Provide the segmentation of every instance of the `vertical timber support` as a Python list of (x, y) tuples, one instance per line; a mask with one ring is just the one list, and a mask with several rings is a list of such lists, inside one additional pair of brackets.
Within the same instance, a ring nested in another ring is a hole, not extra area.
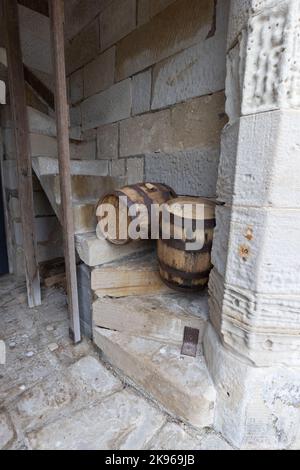
[(64, 246), (68, 296), (68, 303), (70, 319), (70, 332), (75, 344), (81, 341), (77, 280), (73, 214), (72, 207), (72, 195), (70, 167), (69, 126), (67, 96), (65, 64), (63, 19), (64, 17), (63, 0), (49, 0), (50, 20), (51, 24), (53, 55), (53, 61), (55, 80), (55, 105), (57, 125), (58, 151), (61, 199), (62, 200), (63, 220)]
[(33, 189), (32, 182), (31, 152), (30, 151), (29, 130), (26, 103), (24, 73), (20, 39), (18, 9), (17, 0), (3, 0), (7, 39), (7, 52), (10, 96), (14, 125), (17, 161), (18, 177), (18, 185), (21, 215), (23, 238), (23, 245), (28, 297), (28, 303), (31, 308), (41, 304), (41, 299), (40, 282), (36, 250), (36, 245), (34, 221)]

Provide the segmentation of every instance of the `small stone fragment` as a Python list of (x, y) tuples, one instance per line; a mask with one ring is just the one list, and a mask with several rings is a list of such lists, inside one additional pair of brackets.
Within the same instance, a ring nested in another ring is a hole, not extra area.
[(57, 350), (59, 346), (58, 345), (57, 343), (52, 343), (48, 345), (48, 350), (49, 348), (50, 352), (53, 352)]

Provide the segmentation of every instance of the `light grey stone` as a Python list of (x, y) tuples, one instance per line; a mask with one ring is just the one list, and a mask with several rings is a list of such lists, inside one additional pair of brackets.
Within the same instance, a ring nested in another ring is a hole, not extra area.
[(150, 110), (151, 94), (152, 69), (147, 71), (139, 74), (133, 77), (132, 82), (132, 92), (133, 96), (132, 101), (132, 109), (133, 115), (141, 114)]
[(125, 165), (125, 161), (124, 159), (121, 159), (117, 160), (112, 160), (110, 163), (110, 170), (111, 176), (116, 177), (125, 176), (125, 170), (126, 172)]
[(102, 50), (107, 48), (115, 43), (128, 34), (136, 27), (136, 0), (112, 0), (111, 4), (106, 8), (100, 16), (100, 24), (101, 46)]
[(3, 410), (0, 414), (0, 449), (3, 449), (11, 443), (14, 437), (14, 431), (13, 426), (9, 417)]
[(128, 118), (131, 112), (131, 80), (129, 79), (114, 85), (109, 89), (87, 99), (81, 104), (82, 116), (82, 125), (84, 130), (101, 126), (102, 125)]
[(83, 99), (84, 95), (84, 84), (83, 73), (83, 69), (79, 69), (79, 70), (75, 72), (71, 75), (69, 79), (70, 81), (70, 101), (72, 105), (73, 105), (79, 102)]
[(116, 48), (112, 47), (100, 55), (95, 59), (84, 67), (84, 97), (87, 98), (108, 88), (114, 83), (115, 61)]
[(144, 158), (128, 158), (126, 162), (126, 171), (128, 184), (134, 184), (139, 183), (144, 181)]
[(214, 197), (216, 193), (216, 186), (218, 170), (219, 154), (219, 150), (196, 150), (177, 152), (167, 154), (161, 153), (150, 154), (145, 156), (145, 180), (167, 184), (173, 188), (177, 194), (184, 195), (199, 196)]
[(33, 157), (41, 156), (46, 157), (55, 157), (58, 151), (57, 148), (57, 138), (46, 135), (30, 133), (30, 145), (32, 158)]
[(67, 418), (59, 420), (35, 432), (28, 434), (29, 441), (33, 449), (44, 449), (91, 450), (132, 450), (141, 449), (145, 447), (157, 431), (164, 423), (164, 416), (143, 399), (129, 391), (122, 391), (108, 398), (101, 403), (82, 410), (75, 413)]
[(99, 128), (97, 131), (97, 159), (105, 159), (110, 160), (118, 158), (119, 148), (119, 124), (111, 124)]

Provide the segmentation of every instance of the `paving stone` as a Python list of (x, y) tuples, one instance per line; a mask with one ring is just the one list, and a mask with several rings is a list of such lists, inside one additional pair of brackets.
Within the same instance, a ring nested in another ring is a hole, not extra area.
[(102, 50), (107, 48), (112, 45), (131, 32), (136, 26), (136, 0), (112, 0), (111, 4), (106, 8), (100, 16), (100, 23), (101, 45)]
[(78, 385), (88, 392), (92, 391), (97, 393), (98, 397), (103, 397), (113, 393), (122, 388), (123, 386), (120, 380), (118, 379), (101, 364), (98, 360), (91, 356), (88, 356), (81, 359), (73, 365), (69, 367), (69, 372)]
[(151, 396), (161, 404), (171, 413), (192, 425), (198, 428), (211, 426), (214, 418), (214, 404), (216, 396), (214, 387), (207, 370), (204, 358), (199, 351), (196, 358), (181, 356), (179, 346), (168, 345), (155, 341), (134, 337), (121, 333), (94, 327), (94, 342), (102, 351), (106, 359), (139, 386), (143, 387), (147, 392)]
[(116, 50), (114, 46), (100, 55), (95, 59), (84, 67), (84, 97), (87, 98), (108, 88), (114, 83), (115, 62), (115, 58)]
[(4, 411), (0, 411), (0, 449), (3, 449), (10, 444), (11, 444), (14, 437), (14, 431), (13, 426), (9, 417)]
[(214, 0), (189, 0), (188, 4), (186, 0), (178, 0), (159, 14), (152, 18), (152, 20), (131, 33), (118, 44), (117, 51), (116, 74), (117, 80), (121, 80), (138, 72), (143, 70), (152, 65), (186, 48), (205, 40), (211, 30), (214, 23)]
[(106, 399), (102, 403), (77, 412), (70, 417), (55, 422), (35, 432), (29, 433), (28, 438), (32, 449), (107, 450), (122, 450), (141, 449), (145, 447), (156, 432), (164, 423), (164, 416), (147, 402), (130, 391), (122, 391)]

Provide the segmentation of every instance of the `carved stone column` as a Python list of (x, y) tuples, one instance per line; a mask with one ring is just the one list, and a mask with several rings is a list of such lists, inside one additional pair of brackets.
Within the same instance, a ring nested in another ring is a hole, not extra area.
[(300, 445), (300, 181), (300, 2), (296, 0), (232, 0), (228, 35), (226, 92), (229, 123), (223, 131), (218, 186), (218, 198), (226, 204), (217, 208), (217, 223), (213, 251), (214, 268), (210, 281), (210, 308), (211, 324), (205, 338), (205, 352), (208, 364), (218, 392), (216, 412), (216, 427), (239, 447), (284, 448)]

